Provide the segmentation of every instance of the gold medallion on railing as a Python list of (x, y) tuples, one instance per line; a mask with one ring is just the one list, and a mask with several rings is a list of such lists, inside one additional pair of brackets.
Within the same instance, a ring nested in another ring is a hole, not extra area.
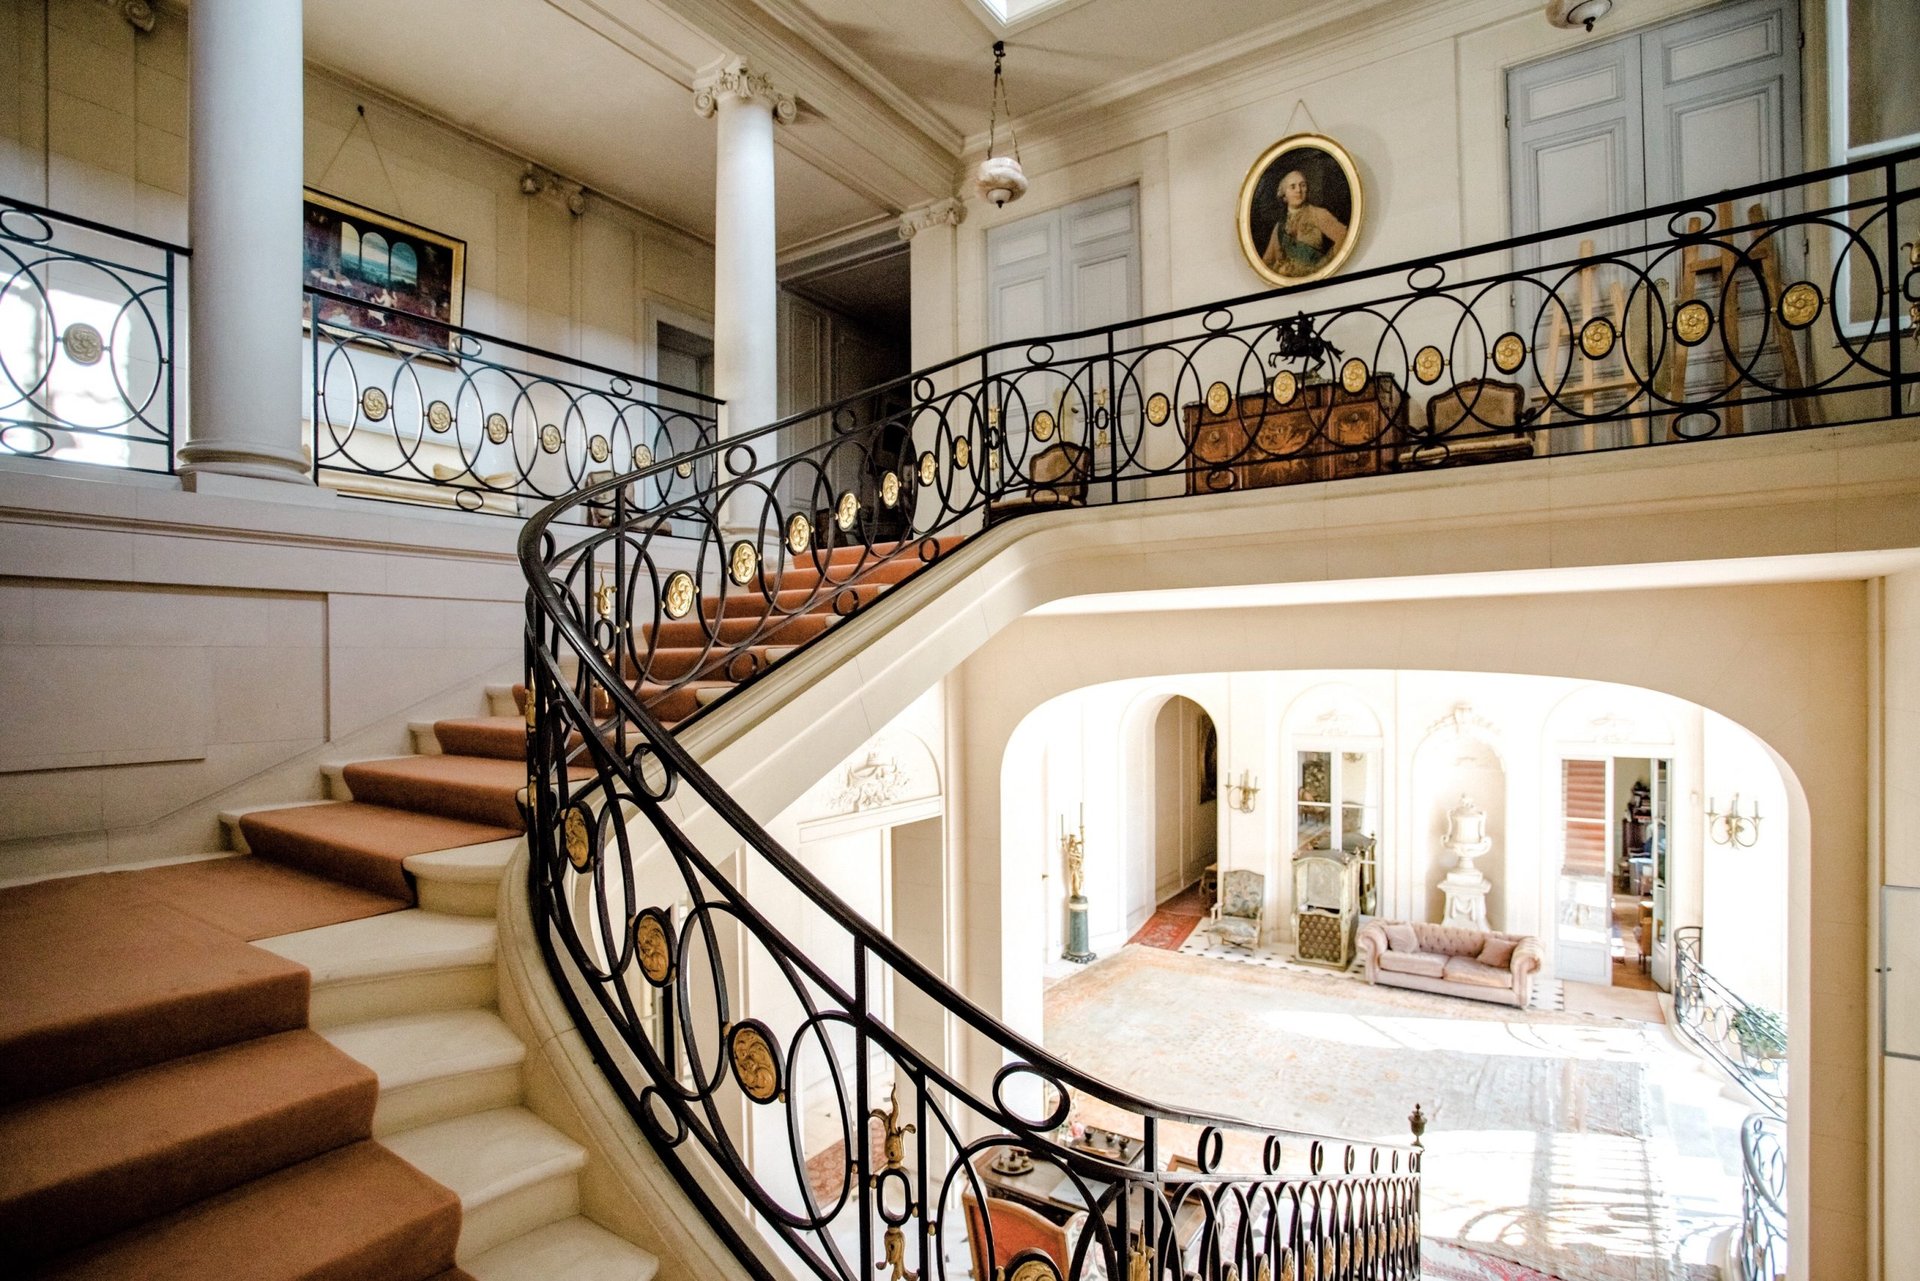
[(681, 460), (674, 468), (676, 475), (683, 479), (691, 478), (694, 467), (692, 460)]
[(650, 907), (637, 914), (633, 921), (632, 932), (635, 956), (642, 974), (649, 983), (656, 987), (663, 987), (670, 977), (672, 968), (672, 954), (667, 935), (666, 922), (660, 909)]
[(836, 524), (841, 531), (850, 531), (858, 519), (859, 505), (857, 498), (850, 490), (842, 494), (838, 501), (836, 509)]
[(1298, 393), (1298, 379), (1296, 374), (1289, 370), (1281, 370), (1274, 375), (1269, 387), (1270, 396), (1277, 404), (1284, 405), (1291, 403)]
[(745, 540), (739, 540), (733, 545), (729, 558), (729, 576), (736, 585), (745, 586), (752, 580), (758, 567), (759, 557), (758, 550), (752, 542)]
[(566, 811), (563, 825), (566, 853), (571, 864), (577, 871), (585, 871), (591, 863), (591, 841), (587, 822), (580, 810), (571, 808)]
[(1214, 415), (1221, 415), (1226, 413), (1232, 401), (1232, 391), (1223, 381), (1216, 381), (1208, 387), (1205, 398), (1206, 409)]
[(1809, 282), (1802, 281), (1789, 286), (1781, 296), (1778, 307), (1778, 313), (1782, 323), (1790, 329), (1799, 330), (1810, 326), (1820, 314), (1823, 304), (1823, 295), (1817, 286)]
[(953, 443), (953, 457), (954, 465), (961, 470), (970, 467), (971, 455), (971, 449), (970, 440), (966, 437), (960, 437)]
[(588, 453), (594, 462), (604, 462), (610, 457), (610, 444), (606, 437), (601, 435), (595, 435), (589, 439)]
[[(1019, 1263), (1009, 1272), (1005, 1273), (1006, 1281), (1057, 1281), (1060, 1275), (1054, 1265), (1044, 1258), (1028, 1257)], [(1134, 1255), (1136, 1260), (1142, 1256), (1139, 1252)]]
[(735, 1076), (744, 1094), (754, 1103), (765, 1104), (773, 1101), (780, 1096), (780, 1078), (779, 1065), (770, 1031), (757, 1020), (749, 1019), (734, 1025), (728, 1035), (729, 1052)]
[(1001, 408), (997, 405), (989, 405), (986, 412), (988, 428), (997, 428), (1001, 419)]
[(1526, 358), (1527, 348), (1523, 339), (1516, 333), (1510, 331), (1502, 335), (1495, 343), (1493, 349), (1493, 361), (1496, 368), (1502, 373), (1511, 374), (1519, 370)]
[(929, 486), (933, 484), (937, 477), (937, 458), (931, 450), (922, 453), (918, 461), (918, 476), (921, 484)]
[(563, 440), (562, 434), (559, 428), (552, 424), (546, 424), (541, 427), (539, 438), (542, 450), (550, 454), (559, 452), (562, 446)]
[(1147, 421), (1152, 425), (1157, 426), (1165, 424), (1170, 416), (1171, 406), (1169, 398), (1163, 393), (1156, 392), (1149, 397), (1145, 409)]
[(1445, 362), (1442, 352), (1435, 346), (1429, 345), (1421, 348), (1416, 354), (1413, 364), (1413, 372), (1416, 379), (1424, 385), (1430, 385), (1439, 379), (1445, 367)]
[(805, 514), (796, 514), (789, 519), (786, 526), (786, 543), (790, 552), (797, 556), (805, 553), (808, 549), (812, 535), (812, 527), (810, 519)]
[(676, 571), (668, 578), (663, 594), (663, 610), (669, 618), (678, 619), (687, 615), (692, 607), (696, 593), (695, 585), (691, 575), (684, 571)]
[(1682, 304), (1675, 312), (1673, 322), (1673, 331), (1678, 342), (1689, 347), (1697, 345), (1706, 338), (1711, 329), (1713, 316), (1710, 307), (1702, 301), (1691, 300)]
[(84, 322), (78, 322), (67, 327), (62, 339), (62, 348), (69, 359), (80, 365), (89, 366), (99, 361), (104, 351), (104, 340), (98, 328)]
[(1341, 386), (1350, 394), (1358, 394), (1365, 390), (1369, 379), (1368, 368), (1364, 360), (1356, 357), (1345, 361), (1341, 371)]
[(1605, 317), (1595, 317), (1587, 322), (1580, 331), (1580, 346), (1587, 357), (1597, 361), (1607, 356), (1614, 347), (1616, 334), (1612, 322)]
[(427, 407), (426, 418), (427, 424), (431, 430), (437, 433), (443, 433), (450, 429), (453, 421), (453, 414), (449, 404), (440, 400), (434, 400)]
[(889, 471), (882, 476), (880, 487), (880, 496), (883, 503), (888, 509), (896, 506), (899, 499), (901, 485), (899, 475), (893, 471)]
[(507, 418), (497, 411), (488, 415), (485, 421), (485, 431), (490, 442), (497, 445), (506, 443), (510, 433), (510, 427)]
[(369, 387), (363, 392), (360, 403), (362, 411), (369, 420), (377, 422), (385, 418), (391, 405), (386, 392), (378, 387)]
[(632, 454), (632, 465), (635, 470), (642, 470), (652, 466), (654, 461), (653, 451), (647, 444), (641, 444), (634, 447)]
[(1054, 415), (1050, 411), (1042, 410), (1034, 415), (1032, 422), (1032, 434), (1035, 440), (1044, 442), (1053, 436), (1055, 427)]

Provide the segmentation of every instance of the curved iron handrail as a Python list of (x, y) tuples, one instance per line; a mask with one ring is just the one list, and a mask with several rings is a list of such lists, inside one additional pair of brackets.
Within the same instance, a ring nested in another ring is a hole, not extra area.
[(1702, 961), (1703, 937), (1702, 927), (1684, 927), (1674, 931), (1674, 1010), (1676, 1027), (1774, 1116), (1785, 1117), (1787, 1097), (1787, 1046), (1785, 1022), (1780, 1015), (1747, 1002), (1706, 969)]
[(1788, 1272), (1788, 1240), (1786, 1124), (1782, 1118), (1756, 1112), (1744, 1121), (1741, 1128), (1743, 1224), (1736, 1253), (1740, 1281), (1780, 1281)]
[[(1000, 1024), (837, 897), (697, 765), (672, 732), (880, 593), (949, 555), (958, 537), (1033, 511), (1407, 469), (1556, 446), (1674, 443), (1731, 432), (1739, 416), (1771, 409), (1777, 429), (1808, 426), (1813, 404), (1833, 423), (1899, 416), (1909, 373), (1893, 334), (1896, 301), (1920, 304), (1920, 268), (1900, 263), (1893, 209), (1920, 194), (1899, 181), (1914, 153), (1748, 190), (1809, 208), (1815, 183), (1884, 168), (1885, 193), (1804, 212), (1733, 217), (1697, 201), (1607, 224), (1631, 247), (1543, 266), (1478, 268), (1476, 259), (1541, 249), (1565, 231), (1358, 274), (1333, 283), (1349, 299), (1357, 282), (1398, 279), (1386, 296), (1301, 309), (1326, 287), (1274, 292), (1053, 339), (992, 347), (812, 411), (590, 485), (536, 515), (519, 543), (529, 583), (527, 813), (536, 922), (554, 978), (608, 1079), (709, 1218), (759, 1272), (763, 1249), (822, 1277), (944, 1275), (963, 1237), (985, 1267), (1006, 1266), (989, 1196), (1033, 1187), (988, 1167), (995, 1154), (1037, 1162), (1056, 1197), (1086, 1206), (1084, 1224), (1035, 1275), (1169, 1276), (1402, 1277), (1418, 1273), (1419, 1150), (1299, 1135), (1152, 1103), (1087, 1076)], [(1665, 297), (1659, 270), (1718, 253), (1728, 276), (1712, 299)], [(1074, 1115), (1137, 1135), (1141, 1168), (1062, 1139)], [(1871, 331), (1862, 336), (1828, 304), (1844, 271), (1873, 280)], [(1815, 326), (1845, 354), (1840, 367), (1794, 377), (1787, 356)], [(1792, 269), (1797, 237), (1824, 237), (1835, 257), (1825, 288)], [(1612, 273), (1618, 304), (1607, 316), (1577, 310), (1596, 273)], [(1000, 1067), (988, 1086), (950, 1060), (952, 1042)], [(665, 493), (662, 478), (695, 467), (703, 484)], [(1430, 388), (1426, 424), (1409, 414), (1417, 388)], [(1159, 1169), (1177, 1150), (1190, 1169)]]

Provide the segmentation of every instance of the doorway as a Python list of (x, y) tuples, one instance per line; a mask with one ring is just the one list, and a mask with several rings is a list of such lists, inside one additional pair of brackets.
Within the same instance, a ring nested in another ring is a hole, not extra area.
[(1138, 847), (1128, 880), (1129, 920), (1144, 920), (1128, 941), (1176, 951), (1201, 923), (1211, 907), (1218, 838), (1218, 736), (1213, 720), (1197, 702), (1179, 695), (1167, 699), (1154, 715), (1151, 733), (1151, 821), (1144, 850)]
[(1651, 757), (1598, 756), (1561, 759), (1561, 858), (1556, 946), (1556, 972), (1564, 980), (1650, 990), (1659, 987), (1667, 950), (1671, 760)]

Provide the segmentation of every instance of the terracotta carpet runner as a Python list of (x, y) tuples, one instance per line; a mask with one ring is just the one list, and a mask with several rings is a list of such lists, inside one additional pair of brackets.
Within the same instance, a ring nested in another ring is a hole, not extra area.
[(1204, 919), (1211, 908), (1211, 900), (1202, 893), (1200, 884), (1196, 882), (1161, 905), (1127, 942), (1169, 951), (1177, 951)]
[[(0, 1274), (41, 1278), (162, 1281), (472, 1281), (453, 1264), (461, 1219), (458, 1197), (370, 1139), (376, 1077), (308, 1029), (308, 971), (247, 942), (402, 909), (416, 901), (404, 860), (412, 855), (518, 837), (524, 831), (517, 798), (526, 781), (524, 717), (443, 720), (434, 727), (441, 753), (353, 763), (344, 772), (354, 800), (252, 812), (240, 821), (251, 856), (49, 881), (0, 891), (0, 1247)], [(677, 724), (726, 688), (819, 634), (923, 565), (912, 552), (873, 567), (892, 545), (831, 551), (822, 568), (789, 572), (702, 604), (702, 617), (662, 625), (651, 670), (678, 686), (640, 685), (658, 716)], [(743, 655), (716, 653), (717, 644), (756, 641)], [(833, 589), (813, 603), (811, 590), (824, 579)]]

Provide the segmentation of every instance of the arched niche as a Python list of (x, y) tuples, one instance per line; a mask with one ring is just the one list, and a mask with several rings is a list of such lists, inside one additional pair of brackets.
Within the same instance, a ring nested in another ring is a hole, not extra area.
[(1293, 858), (1307, 847), (1346, 848), (1369, 859), (1362, 874), (1360, 911), (1378, 916), (1398, 897), (1393, 870), (1396, 866), (1389, 818), (1396, 800), (1391, 792), (1383, 717), (1359, 686), (1346, 680), (1328, 680), (1305, 687), (1290, 702), (1279, 717), (1278, 774), (1267, 793), (1273, 800), (1278, 839), (1266, 861), (1269, 940), (1276, 942), (1293, 936)]
[(1407, 817), (1410, 847), (1405, 854), (1412, 876), (1407, 898), (1413, 918), (1434, 923), (1443, 919), (1444, 897), (1438, 884), (1456, 860), (1444, 848), (1449, 812), (1468, 797), (1487, 817), (1487, 833), (1494, 845), (1475, 862), (1492, 884), (1487, 903), (1489, 926), (1496, 930), (1509, 930), (1509, 867), (1520, 860), (1509, 858), (1510, 825), (1506, 766), (1501, 752), (1501, 730), (1466, 703), (1456, 704), (1448, 715), (1428, 726), (1411, 754)]

